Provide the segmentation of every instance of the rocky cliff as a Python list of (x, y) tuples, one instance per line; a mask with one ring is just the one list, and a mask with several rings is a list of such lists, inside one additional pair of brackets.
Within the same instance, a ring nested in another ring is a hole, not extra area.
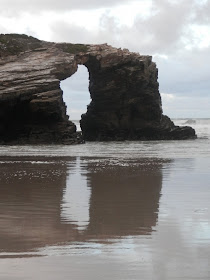
[(167, 117), (162, 114), (161, 99), (158, 88), (158, 72), (155, 64), (150, 56), (142, 56), (137, 53), (132, 53), (127, 50), (114, 48), (106, 44), (98, 45), (87, 45), (64, 43), (53, 43), (42, 41), (25, 35), (11, 34), (0, 35), (0, 143), (82, 143), (81, 135), (76, 132), (76, 127), (68, 118), (60, 87), (60, 82), (75, 73), (79, 64), (84, 64), (88, 68), (90, 82), (89, 89), (92, 101), (88, 107), (86, 114), (82, 115), (81, 124), (83, 139), (92, 141), (126, 140), (184, 139), (195, 138), (195, 131), (189, 127), (178, 127)]

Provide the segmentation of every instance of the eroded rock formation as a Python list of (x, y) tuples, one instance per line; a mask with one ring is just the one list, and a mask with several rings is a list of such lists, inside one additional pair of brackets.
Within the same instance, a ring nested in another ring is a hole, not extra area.
[(89, 88), (92, 101), (88, 107), (86, 114), (82, 115), (81, 126), (84, 139), (92, 141), (124, 140), (179, 139), (195, 138), (195, 131), (189, 127), (178, 127), (167, 117), (162, 114), (161, 99), (158, 88), (158, 71), (150, 56), (144, 56), (124, 50), (114, 48), (106, 44), (98, 45), (85, 45), (65, 43), (51, 43), (43, 41), (25, 35), (8, 34), (0, 36), (0, 143), (81, 143), (81, 135), (76, 132), (76, 127), (68, 118), (60, 87), (60, 81), (74, 74), (77, 70), (78, 64), (83, 64), (88, 68), (90, 81)]

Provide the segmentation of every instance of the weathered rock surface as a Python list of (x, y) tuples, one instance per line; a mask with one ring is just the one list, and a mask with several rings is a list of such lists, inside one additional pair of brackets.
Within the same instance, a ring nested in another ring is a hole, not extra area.
[(116, 49), (106, 44), (100, 45), (86, 45), (62, 43), (63, 44), (45, 42), (25, 35), (7, 34), (0, 36), (0, 143), (79, 143), (83, 141), (80, 134), (76, 132), (76, 127), (68, 118), (60, 87), (60, 81), (74, 74), (77, 70), (78, 64), (83, 64), (88, 68), (90, 82), (89, 89), (92, 100), (86, 114), (82, 115), (81, 126), (84, 139), (92, 141), (125, 140), (187, 139), (196, 137), (193, 129), (189, 127), (176, 127), (168, 117), (162, 115), (161, 99), (158, 88), (158, 71), (150, 56), (142, 56), (137, 53), (132, 53), (127, 50)]

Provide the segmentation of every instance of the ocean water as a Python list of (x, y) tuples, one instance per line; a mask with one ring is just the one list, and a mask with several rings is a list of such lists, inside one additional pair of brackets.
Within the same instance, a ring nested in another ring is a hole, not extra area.
[(210, 130), (210, 119), (175, 119), (176, 125), (190, 125), (195, 128), (199, 139), (183, 141), (151, 141), (87, 143), (83, 145), (67, 146), (63, 145), (53, 146), (0, 146), (0, 280), (18, 279), (51, 279), (92, 279), (133, 279), (162, 279), (210, 279)]

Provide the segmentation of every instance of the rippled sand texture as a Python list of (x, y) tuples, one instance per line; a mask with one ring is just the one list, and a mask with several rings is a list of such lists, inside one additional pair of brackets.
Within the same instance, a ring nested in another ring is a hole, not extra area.
[(74, 157), (19, 157), (1, 157), (0, 164), (0, 279), (51, 279), (116, 279), (209, 279), (210, 273), (210, 211), (209, 207), (210, 195), (210, 159), (206, 157), (163, 159), (154, 158), (140, 159), (135, 158), (120, 160), (119, 159)]

